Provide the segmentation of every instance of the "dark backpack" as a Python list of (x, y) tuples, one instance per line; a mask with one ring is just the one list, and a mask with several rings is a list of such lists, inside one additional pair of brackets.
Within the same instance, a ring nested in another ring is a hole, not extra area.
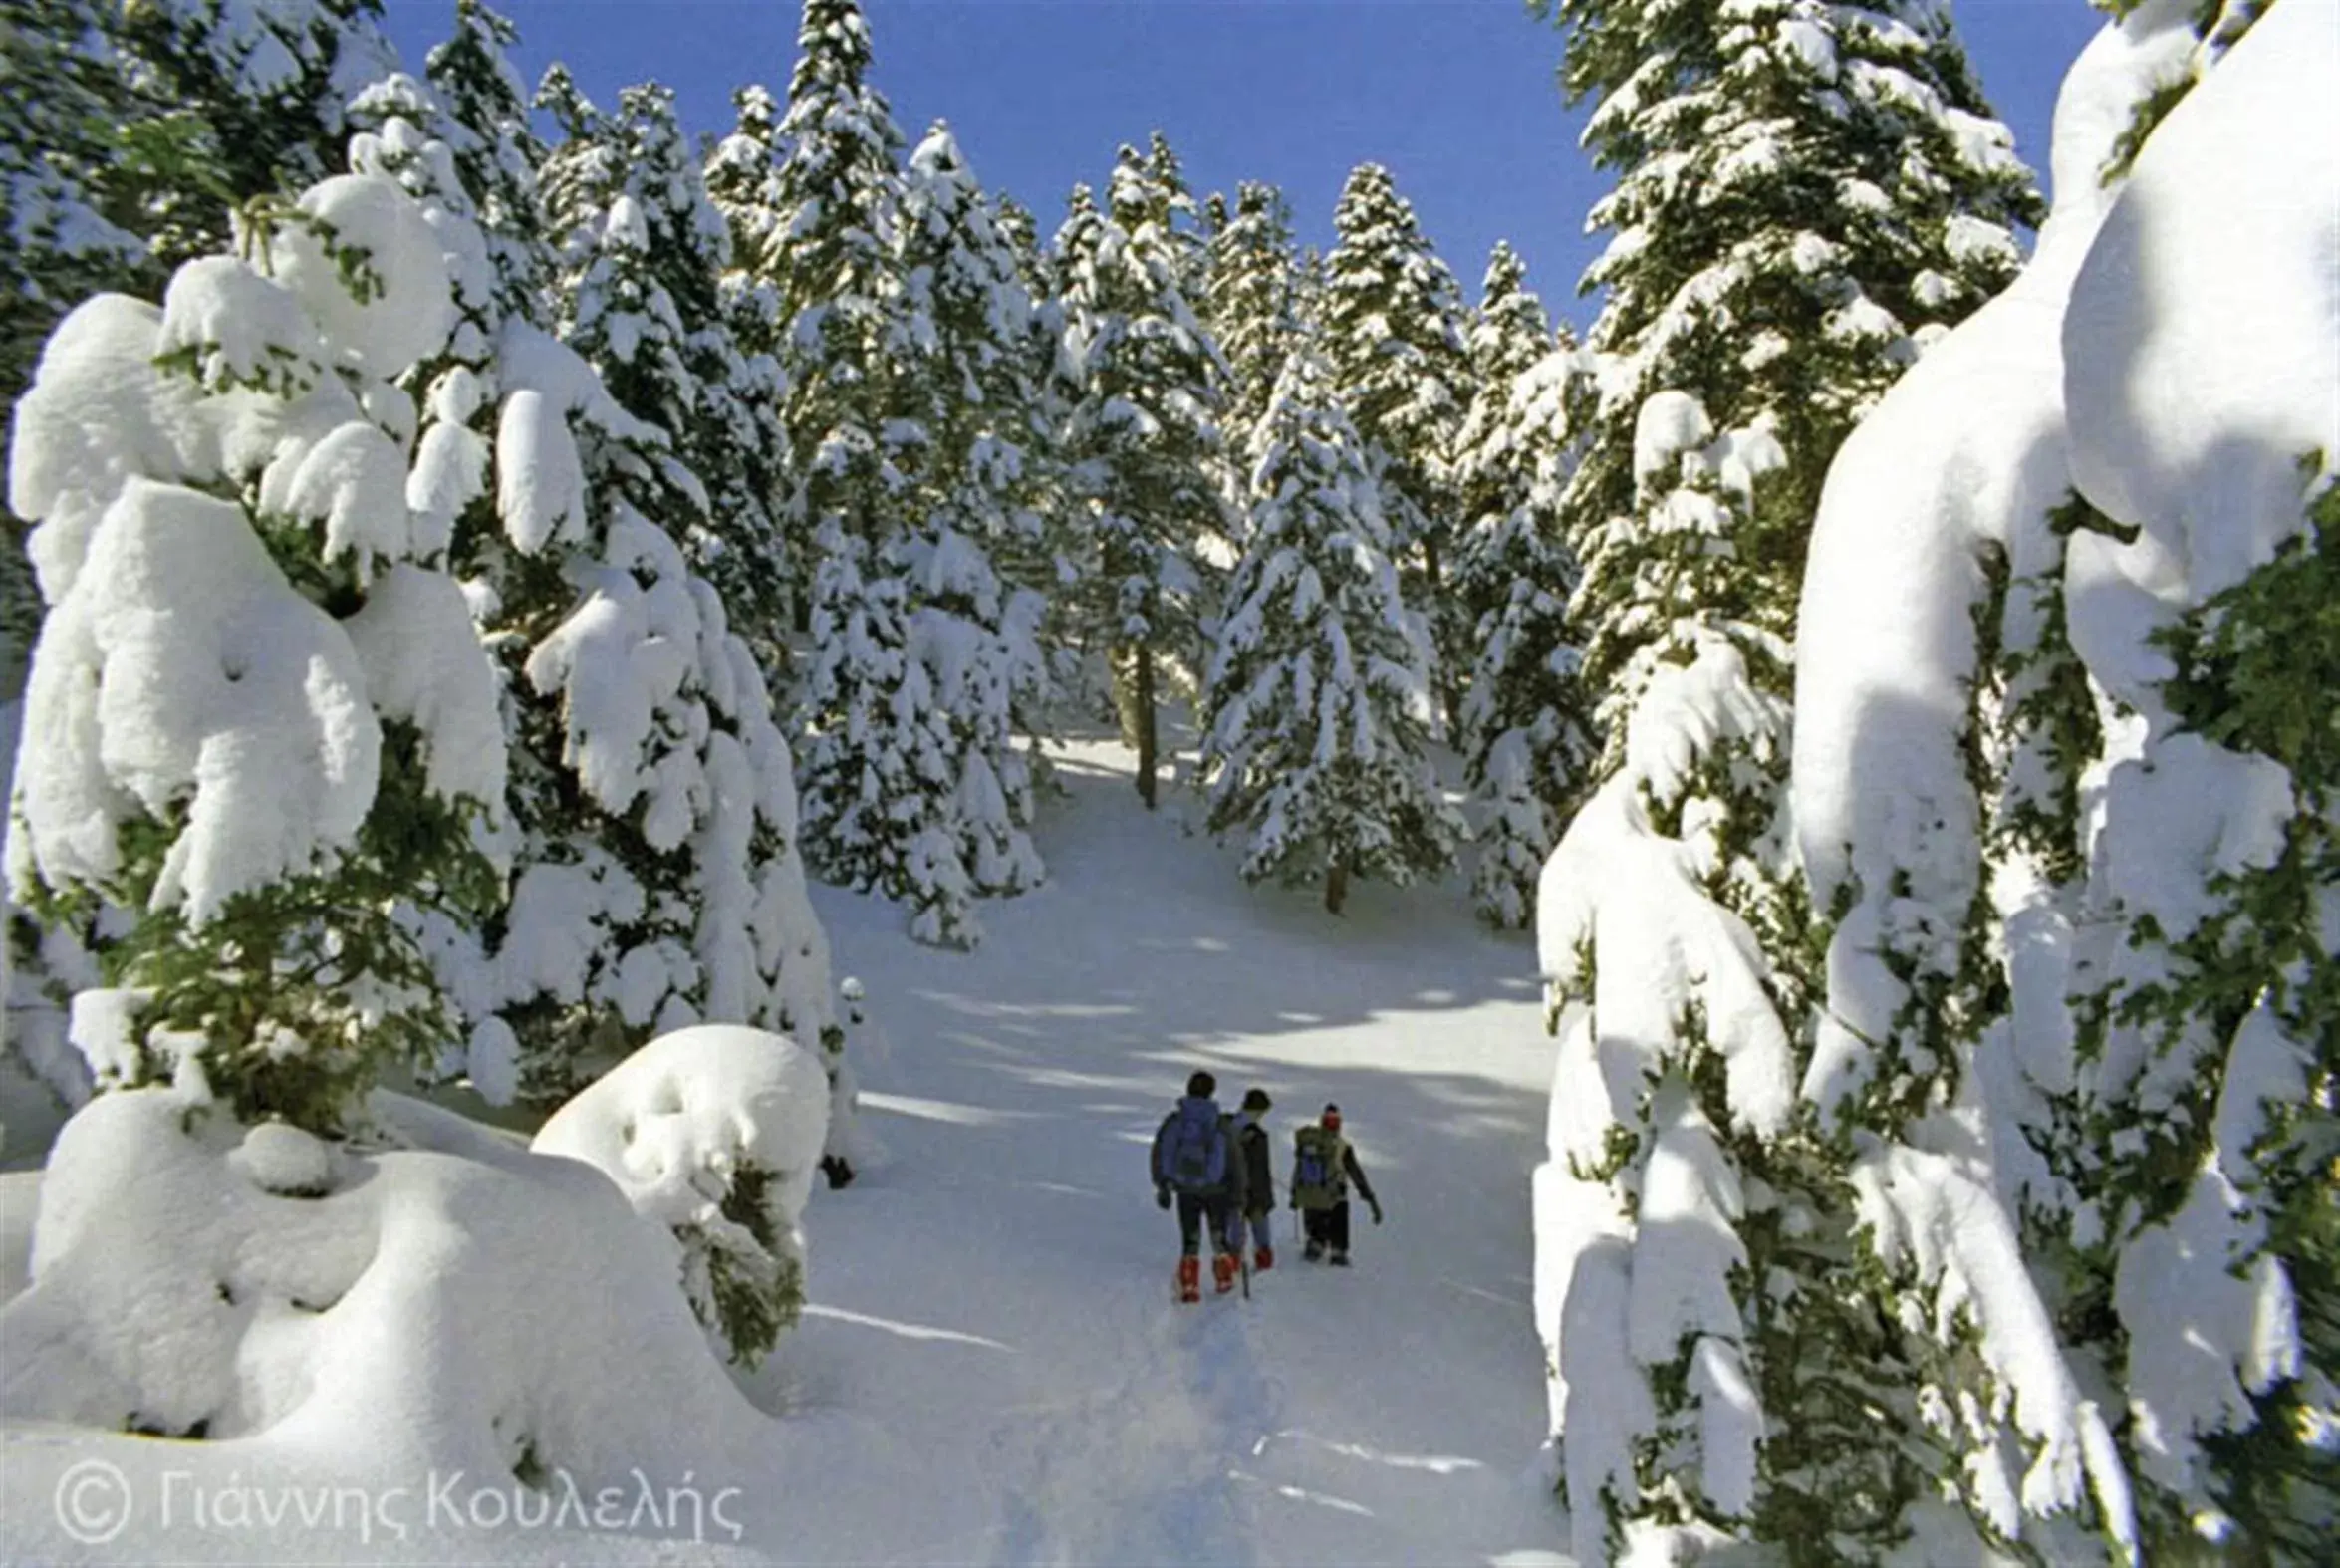
[(1226, 1173), (1226, 1142), (1215, 1107), (1204, 1101), (1182, 1106), (1173, 1116), (1166, 1134), (1161, 1176), (1174, 1190), (1190, 1193), (1206, 1193), (1220, 1188)]
[(1299, 1206), (1306, 1208), (1327, 1208), (1339, 1201), (1343, 1187), (1341, 1165), (1342, 1144), (1338, 1135), (1318, 1126), (1308, 1126), (1297, 1129), (1292, 1197)]

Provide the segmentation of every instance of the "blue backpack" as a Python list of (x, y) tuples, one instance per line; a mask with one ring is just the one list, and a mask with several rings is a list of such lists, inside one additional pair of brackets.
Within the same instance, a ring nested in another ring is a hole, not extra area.
[(1342, 1168), (1342, 1144), (1338, 1135), (1318, 1126), (1306, 1126), (1295, 1131), (1296, 1150), (1291, 1192), (1298, 1206), (1309, 1209), (1330, 1208), (1340, 1200), (1346, 1182)]
[(1214, 1191), (1223, 1184), (1226, 1165), (1226, 1145), (1215, 1106), (1206, 1101), (1184, 1103), (1171, 1119), (1164, 1137), (1160, 1177), (1174, 1189), (1192, 1194)]

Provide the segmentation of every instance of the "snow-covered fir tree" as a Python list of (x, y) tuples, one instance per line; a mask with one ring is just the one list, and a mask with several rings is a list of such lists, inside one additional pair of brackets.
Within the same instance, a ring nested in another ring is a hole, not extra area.
[(1036, 787), (1045, 792), (1051, 772), (1043, 743), (1056, 736), (1062, 714), (1077, 705), (1085, 680), (1080, 647), (1077, 584), (1089, 540), (1086, 513), (1066, 454), (1065, 437), (1080, 388), (1066, 357), (1066, 308), (1058, 293), (1056, 260), (1041, 245), (1034, 215), (1010, 194), (994, 193), (993, 230), (1007, 250), (1030, 305), (1022, 341), (1022, 381), (1030, 395), (1022, 436), (1024, 492), (1038, 519), (1037, 538), (1011, 538), (995, 551), (995, 563), (1009, 584), (1038, 595), (1046, 607), (1039, 640), (1044, 662), (1039, 687), (1017, 698), (1017, 729), (1030, 739)]
[(893, 730), (892, 708), (910, 675), (910, 594), (899, 551), (910, 471), (924, 460), (925, 427), (906, 413), (903, 368), (915, 350), (901, 259), (902, 139), (884, 100), (866, 81), (873, 54), (866, 20), (851, 0), (806, 0), (788, 106), (778, 134), (786, 150), (773, 189), (779, 220), (754, 270), (776, 293), (791, 479), (783, 523), (809, 562), (813, 659), (800, 696), (805, 824), (809, 859), (825, 878), (858, 888), (891, 883), (902, 864), (905, 753), (871, 746), (872, 726)]
[(1796, 1097), (1821, 973), (1813, 915), (1794, 858), (1785, 804), (1795, 604), (1820, 483), (1836, 445), (1929, 342), (2010, 280), (2020, 257), (2013, 228), (2037, 215), (2029, 176), (1986, 112), (1940, 6), (1896, 1), (1840, 6), (1780, 0), (1716, 7), (1648, 0), (1559, 0), (1543, 8), (1568, 30), (1563, 80), (1572, 98), (1594, 100), (1585, 143), (1619, 181), (1592, 216), (1613, 238), (1586, 278), (1608, 294), (1587, 344), (1600, 358), (1576, 426), (1584, 451), (1558, 506), (1584, 575), (1570, 606), (1606, 739), (1596, 781), (1542, 875), (1536, 924), (1559, 1052), (1550, 1162), (1538, 1172), (1539, 1327), (1552, 1351), (1551, 1399), (1580, 1557), (1599, 1562), (1636, 1543), (1720, 1533), (1799, 1543), (1819, 1557), (1868, 1558), (1903, 1536), (1928, 1471), (1906, 1448), (1877, 1440), (1875, 1412), (1842, 1397), (1848, 1368), (1864, 1383), (1907, 1383), (1896, 1325), (1853, 1302), (1838, 1273), (1856, 1245), (1836, 1171)]
[(809, 624), (809, 587), (805, 545), (789, 515), (791, 441), (784, 423), (788, 381), (780, 363), (781, 292), (763, 266), (783, 217), (779, 172), (787, 157), (779, 127), (784, 112), (765, 88), (752, 84), (734, 93), (735, 128), (709, 150), (703, 169), (708, 194), (730, 229), (730, 262), (717, 279), (721, 317), (739, 361), (731, 376), (729, 462), (735, 466), (729, 487), (755, 500), (757, 530), (763, 541), (751, 582), (738, 585), (747, 596), (744, 629), (778, 691), (790, 664), (786, 639)]
[[(0, 117), (0, 189), (8, 216), (7, 242), (0, 245), (0, 287), (12, 303), (0, 325), (0, 394), (11, 406), (29, 379), (36, 354), (68, 307), (99, 289), (158, 292), (173, 264), (229, 245), (231, 207), (257, 194), (290, 194), (340, 165), (343, 106), (389, 59), (374, 0), (290, 0), (265, 7), (225, 6), (205, 0), (155, 0), (131, 6), (29, 0), (11, 8), (0, 42), (9, 90)], [(12, 518), (0, 567), (0, 687), (13, 690), (22, 671), (23, 642), (41, 613), (20, 552), (26, 518)]]
[(1460, 290), (1385, 166), (1365, 162), (1351, 172), (1335, 208), (1336, 246), (1325, 256), (1321, 314), (1338, 396), (1381, 463), (1389, 523), (1411, 600), (1430, 617), (1438, 663), (1432, 674), (1449, 719), (1459, 694), (1456, 678), (1469, 662), (1465, 643), (1470, 629), (1455, 614), (1445, 588), (1446, 564), (1461, 524), (1450, 475), (1452, 443), (1470, 398), (1470, 364), (1463, 336), (1464, 308)]
[(363, 1090), (386, 1065), (426, 1063), (458, 1027), (414, 927), (415, 910), (474, 923), (493, 906), (497, 881), (471, 830), (500, 809), (506, 778), (494, 672), (447, 562), (447, 536), (408, 507), (416, 414), (395, 381), (440, 352), (456, 322), (439, 231), (393, 182), (360, 171), (242, 207), (235, 252), (191, 259), (173, 272), (161, 306), (108, 293), (81, 305), (54, 333), (16, 417), (10, 509), (38, 523), (31, 545), (48, 611), (28, 690), (9, 867), (14, 896), (43, 919), (75, 925), (102, 902), (124, 912), (99, 951), (104, 983), (74, 999), (75, 1037), (100, 1085), (199, 1081), (245, 1117), (277, 1116), (319, 1132), (347, 1127)]
[(1565, 611), (1577, 571), (1560, 535), (1556, 504), (1575, 456), (1568, 435), (1569, 393), (1576, 372), (1574, 347), (1564, 328), (1556, 340), (1539, 299), (1525, 288), (1525, 267), (1507, 244), (1497, 242), (1469, 333), (1474, 392), (1455, 443), (1452, 479), (1464, 526), (1457, 539), (1450, 589), (1474, 651), (1459, 711), (1458, 742), (1477, 819), (1473, 896), (1481, 916), (1506, 929), (1527, 923), (1538, 878), (1590, 759), (1589, 717)]
[(1476, 549), (1488, 541), (1484, 520), (1509, 516), (1538, 486), (1537, 457), (1565, 445), (1565, 417), (1547, 426), (1528, 426), (1515, 393), (1522, 379), (1556, 354), (1563, 358), (1554, 369), (1565, 372), (1576, 345), (1564, 325), (1557, 334), (1539, 297), (1526, 287), (1525, 264), (1506, 241), (1497, 240), (1484, 273), (1479, 305), (1469, 313), (1466, 333), (1471, 394), (1450, 449), (1450, 473), (1462, 524), (1455, 541), (1452, 573), (1463, 613), (1474, 623), (1496, 603), (1489, 593), (1502, 585), (1483, 576)]
[[(286, 195), (339, 163), (345, 98), (384, 55), (373, 6), (288, 3), (265, 9), (209, 6), (187, 0), (128, 7), (43, 1), (11, 10), (0, 47), (12, 89), (0, 114), (0, 176), (9, 223), (0, 252), (0, 291), (12, 300), (0, 333), (0, 392), (12, 406), (32, 374), (34, 358), (66, 310), (89, 293), (112, 288), (148, 297), (159, 294), (173, 263), (229, 247), (231, 207), (255, 195)], [(11, 1045), (69, 1104), (87, 1090), (86, 1070), (64, 1041), (65, 1006), (73, 991), (96, 982), (92, 920), (119, 928), (126, 916), (102, 909), (87, 919), (11, 919)], [(17, 692), (44, 608), (22, 543), (32, 519), (11, 513), (0, 549), (0, 691)]]
[(1246, 505), (1250, 470), (1259, 453), (1252, 443), (1264, 417), (1279, 376), (1294, 350), (1300, 321), (1298, 270), (1289, 205), (1279, 188), (1248, 180), (1239, 185), (1234, 206), (1212, 230), (1208, 243), (1203, 317), (1228, 366), (1227, 407), (1222, 419), (1238, 505)]
[(1033, 694), (1044, 675), (1039, 639), (1046, 601), (1005, 581), (991, 557), (995, 547), (1036, 549), (1042, 528), (1029, 496), (1023, 458), (1033, 400), (1027, 343), (1029, 308), (1011, 253), (991, 228), (989, 205), (945, 128), (936, 126), (913, 152), (905, 189), (900, 262), (910, 351), (892, 368), (904, 486), (876, 537), (846, 536), (825, 561), (816, 623), (833, 639), (815, 654), (813, 695), (828, 727), (815, 738), (816, 753), (838, 778), (829, 873), (858, 887), (877, 887), (908, 905), (917, 939), (967, 947), (980, 938), (973, 898), (1025, 891), (1043, 872), (1029, 837), (1033, 779), (1014, 731), (1017, 696)]
[(2082, 55), (2057, 109), (2056, 207), (2018, 283), (1931, 353), (1847, 444), (1827, 482), (1799, 631), (1795, 812), (1813, 885), (1838, 905), (1827, 1004), (1805, 1091), (1836, 1126), (1860, 1129), (1845, 1168), (1871, 1244), (1863, 1303), (1911, 1326), (1913, 1428), (1956, 1457), (1975, 1541), (2057, 1561), (2310, 1562), (2324, 1553), (2337, 1488), (2331, 1456), (2340, 1267), (2329, 1165), (2340, 1028), (2332, 906), (2340, 875), (2329, 728), (2311, 717), (2332, 664), (2331, 585), (2340, 377), (2324, 347), (2340, 328), (2323, 276), (2340, 222), (2288, 197), (2340, 180), (2340, 18), (2328, 0), (2293, 1), (2239, 28), (2236, 8), (2139, 7)]
[[(663, 428), (628, 412), (580, 356), (534, 325), (500, 316), (496, 264), (483, 246), (450, 253), (462, 321), (450, 355), (424, 383), (414, 498), (417, 514), (445, 536), (503, 676), (503, 724), (511, 755), (510, 829), (491, 846), (507, 866), (508, 897), (489, 922), (423, 921), (424, 939), (471, 1026), (466, 1047), (449, 1058), (490, 1101), (557, 1102), (652, 1034), (696, 1022), (738, 1022), (788, 1033), (826, 1058), (836, 1043), (825, 936), (809, 905), (797, 844), (792, 766), (752, 652), (730, 628), (720, 594), (690, 571), (676, 537), (700, 516), (701, 492)], [(468, 211), (448, 141), (425, 133), (440, 116), (417, 84), (394, 77), (361, 103), (383, 128), (359, 140), (352, 159), (396, 179), (453, 227)]]
[(1179, 289), (1199, 315), (1208, 281), (1207, 237), (1203, 212), (1184, 177), (1183, 165), (1162, 130), (1152, 131), (1143, 162), (1150, 186), (1150, 203), (1171, 254), (1175, 256), (1174, 273)]
[(1243, 555), (1234, 573), (1203, 685), (1199, 774), (1212, 832), (1242, 834), (1244, 878), (1323, 883), (1326, 910), (1341, 914), (1353, 876), (1405, 884), (1448, 869), (1462, 831), (1426, 754), (1430, 723), (1428, 631), (1403, 602), (1379, 498), (1380, 485), (1363, 443), (1334, 398), (1329, 368), (1315, 344), (1302, 340), (1279, 379), (1265, 419)]
[(787, 158), (780, 126), (786, 110), (762, 84), (751, 84), (733, 92), (734, 128), (708, 150), (703, 172), (709, 197), (730, 226), (735, 264), (750, 269), (770, 250), (781, 215), (779, 173)]
[(781, 480), (773, 459), (782, 452), (778, 368), (769, 356), (748, 353), (733, 330), (737, 316), (720, 283), (730, 266), (730, 228), (706, 195), (697, 161), (686, 146), (668, 90), (655, 85), (623, 89), (615, 115), (599, 114), (558, 71), (547, 83), (568, 138), (548, 159), (542, 179), (546, 221), (561, 250), (558, 323), (561, 337), (591, 362), (623, 406), (669, 431), (677, 454), (702, 489), (695, 521), (668, 516), (696, 572), (717, 586), (735, 629), (750, 640), (767, 671), (778, 672), (788, 614), (776, 505)]
[[(806, 0), (787, 106), (777, 136), (784, 155), (772, 185), (772, 221), (765, 250), (741, 263), (774, 294), (775, 348), (784, 378), (789, 482), (782, 520), (809, 587), (813, 561), (832, 551), (824, 531), (871, 539), (902, 480), (893, 460), (894, 441), (909, 432), (891, 429), (891, 368), (907, 346), (902, 318), (898, 235), (903, 139), (884, 98), (866, 83), (873, 53), (866, 21), (854, 0)], [(813, 832), (825, 839), (828, 806), (814, 806)]]
[(1171, 669), (1198, 663), (1199, 543), (1207, 536), (1233, 538), (1236, 529), (1213, 469), (1222, 448), (1223, 360), (1177, 284), (1185, 246), (1174, 231), (1174, 193), (1159, 183), (1146, 157), (1127, 145), (1120, 150), (1106, 208), (1100, 212), (1086, 187), (1077, 189), (1055, 247), (1065, 314), (1065, 356), (1075, 389), (1063, 446), (1087, 525), (1093, 570), (1086, 573), (1078, 614), (1089, 643), (1107, 653), (1125, 736), (1138, 752), (1137, 788), (1150, 809), (1155, 803), (1159, 743), (1157, 705)]
[(457, 0), (453, 35), (428, 51), (426, 75), (430, 91), (442, 112), (436, 123), (452, 153), (457, 177), (470, 201), (495, 271), (495, 305), (499, 317), (549, 328), (554, 317), (553, 253), (543, 239), (537, 177), (547, 154), (530, 126), (530, 94), (506, 54), (519, 38), (513, 23), (477, 0)]

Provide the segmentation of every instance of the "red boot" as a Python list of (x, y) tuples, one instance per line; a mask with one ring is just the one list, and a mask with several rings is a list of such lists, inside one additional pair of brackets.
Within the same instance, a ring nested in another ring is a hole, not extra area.
[(1199, 1259), (1194, 1256), (1187, 1256), (1180, 1259), (1176, 1277), (1178, 1300), (1183, 1303), (1199, 1302)]
[(1274, 1263), (1274, 1253), (1271, 1247), (1263, 1245), (1255, 1250), (1253, 1262), (1254, 1272), (1264, 1272), (1270, 1270)]
[(1235, 1256), (1228, 1253), (1217, 1253), (1213, 1259), (1213, 1274), (1216, 1293), (1226, 1293), (1234, 1288), (1238, 1264)]

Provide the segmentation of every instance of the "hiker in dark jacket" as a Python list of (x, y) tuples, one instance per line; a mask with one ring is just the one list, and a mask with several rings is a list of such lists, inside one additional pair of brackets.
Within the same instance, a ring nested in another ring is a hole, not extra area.
[(1291, 1204), (1301, 1212), (1305, 1229), (1304, 1261), (1328, 1257), (1335, 1266), (1348, 1266), (1350, 1237), (1348, 1187), (1353, 1183), (1370, 1208), (1374, 1224), (1382, 1224), (1383, 1212), (1352, 1148), (1341, 1134), (1342, 1118), (1338, 1105), (1326, 1105), (1317, 1125), (1297, 1130)]
[(1168, 1210), (1175, 1203), (1182, 1242), (1176, 1284), (1180, 1301), (1199, 1301), (1199, 1244), (1205, 1221), (1214, 1249), (1214, 1286), (1221, 1294), (1233, 1288), (1237, 1263), (1228, 1238), (1229, 1213), (1240, 1190), (1240, 1173), (1228, 1122), (1214, 1102), (1215, 1078), (1200, 1070), (1188, 1080), (1186, 1095), (1161, 1124), (1152, 1147), (1151, 1168), (1159, 1206)]
[(1246, 1092), (1235, 1127), (1237, 1166), (1243, 1177), (1243, 1191), (1233, 1199), (1229, 1222), (1229, 1243), (1239, 1258), (1243, 1248), (1246, 1223), (1254, 1246), (1252, 1267), (1259, 1272), (1272, 1268), (1274, 1260), (1270, 1224), (1275, 1206), (1269, 1138), (1259, 1119), (1272, 1108), (1270, 1099), (1263, 1090), (1255, 1086)]

